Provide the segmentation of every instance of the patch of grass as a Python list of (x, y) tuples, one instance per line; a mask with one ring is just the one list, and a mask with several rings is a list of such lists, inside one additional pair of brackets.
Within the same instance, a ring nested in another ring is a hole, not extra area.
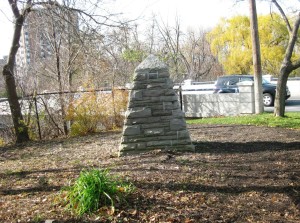
[(234, 117), (219, 117), (211, 118), (191, 119), (187, 120), (188, 125), (189, 124), (233, 124), (252, 125), (261, 126), (276, 127), (289, 128), (296, 129), (300, 129), (300, 113), (298, 112), (289, 112), (288, 114), (287, 112), (285, 117), (276, 117), (271, 113), (265, 113), (257, 115), (249, 115)]
[(33, 223), (37, 223), (42, 222), (43, 218), (44, 218), (43, 215), (39, 214), (36, 214), (32, 220)]
[(126, 195), (132, 192), (134, 188), (132, 184), (123, 182), (115, 176), (109, 174), (108, 170), (103, 170), (93, 169), (88, 171), (82, 171), (79, 176), (74, 185), (64, 189), (66, 193), (64, 198), (68, 208), (76, 214), (80, 216), (86, 213), (89, 213), (95, 211), (104, 206), (110, 205), (114, 210), (114, 205), (116, 201), (120, 201), (124, 199)]

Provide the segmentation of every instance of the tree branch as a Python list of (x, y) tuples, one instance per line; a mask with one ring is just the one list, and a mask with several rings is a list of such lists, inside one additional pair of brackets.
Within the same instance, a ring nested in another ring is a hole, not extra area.
[(299, 68), (300, 68), (300, 59), (296, 61), (292, 64), (292, 69), (295, 70)]
[(20, 16), (20, 12), (17, 5), (17, 1), (16, 3), (17, 0), (8, 0), (8, 1), (10, 5), (15, 18), (21, 17)]
[(272, 1), (275, 5), (279, 11), (283, 18), (287, 26), (289, 33), (293, 32), (292, 31), (292, 28), (287, 17), (286, 16), (282, 8), (278, 3), (276, 0), (272, 0)]
[[(110, 27), (119, 27), (125, 24), (123, 22), (117, 21), (112, 20), (110, 17), (118, 15), (119, 14), (111, 14), (107, 16), (103, 15), (101, 15), (91, 14), (85, 11), (78, 8), (71, 7), (64, 5), (62, 5), (56, 1), (52, 1), (50, 0), (46, 2), (37, 2), (33, 3), (33, 5), (44, 6), (46, 7), (53, 6), (57, 7), (61, 9), (65, 9), (66, 10), (75, 12), (81, 15), (81, 16), (85, 16), (95, 23), (95, 24)], [(99, 22), (96, 18), (96, 17), (100, 17), (104, 19), (104, 22)], [(107, 22), (109, 21), (119, 25), (108, 24)], [(14, 0), (10, 0), (8, 1), (12, 1)]]
[(294, 26), (291, 33), (289, 42), (286, 50), (286, 54), (284, 59), (284, 63), (285, 61), (286, 63), (290, 61), (291, 59), (294, 48), (295, 45), (298, 37), (298, 32), (300, 24), (300, 13), (299, 13), (297, 18), (294, 24)]

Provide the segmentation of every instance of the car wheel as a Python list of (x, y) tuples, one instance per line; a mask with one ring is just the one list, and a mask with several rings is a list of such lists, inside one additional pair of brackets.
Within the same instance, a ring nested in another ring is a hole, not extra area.
[(273, 105), (274, 103), (274, 97), (269, 93), (264, 93), (263, 96), (263, 102), (264, 106), (268, 107)]

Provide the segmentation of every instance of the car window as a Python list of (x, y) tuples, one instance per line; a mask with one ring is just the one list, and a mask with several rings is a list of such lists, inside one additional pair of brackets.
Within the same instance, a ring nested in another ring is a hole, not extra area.
[(263, 78), (262, 79), (262, 83), (265, 84), (271, 84), (269, 81)]
[(227, 85), (237, 85), (238, 81), (238, 79), (237, 78), (234, 78), (230, 79), (227, 83)]
[(226, 78), (219, 78), (217, 81), (217, 85), (226, 85), (228, 81), (228, 79)]
[(240, 82), (249, 81), (253, 81), (253, 78), (251, 77), (241, 77), (240, 80)]

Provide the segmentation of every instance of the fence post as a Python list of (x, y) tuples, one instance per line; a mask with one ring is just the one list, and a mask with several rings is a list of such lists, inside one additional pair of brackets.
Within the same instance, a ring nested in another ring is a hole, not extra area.
[(35, 110), (37, 122), (38, 128), (39, 138), (41, 141), (42, 137), (41, 134), (41, 130), (40, 126), (39, 117), (37, 105), (36, 92), (34, 94), (33, 100), (34, 99), (35, 106)]
[(182, 91), (181, 82), (179, 85), (179, 91), (180, 105), (181, 111), (183, 111), (183, 104), (182, 95)]

